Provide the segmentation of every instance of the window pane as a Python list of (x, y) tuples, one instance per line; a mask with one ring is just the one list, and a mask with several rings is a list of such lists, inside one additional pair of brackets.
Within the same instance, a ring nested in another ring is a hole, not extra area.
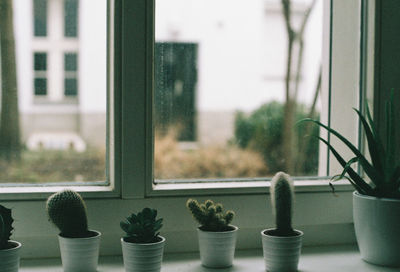
[(65, 95), (68, 96), (76, 96), (77, 94), (77, 79), (73, 78), (69, 78), (65, 79)]
[(47, 0), (34, 0), (33, 2), (34, 8), (33, 6), (34, 12), (34, 35), (38, 37), (42, 37), (47, 35)]
[(35, 78), (34, 82), (35, 94), (36, 95), (46, 95), (47, 93), (47, 80), (44, 78)]
[[(285, 19), (281, 1), (256, 0), (252, 1), (234, 0), (156, 0), (155, 90), (155, 178), (159, 183), (163, 179), (198, 179), (271, 177), (276, 171), (286, 171), (295, 176), (317, 176), (319, 169), (319, 143), (314, 137), (304, 137), (319, 134), (318, 128), (311, 126), (295, 126), (296, 122), (304, 117), (319, 118), (321, 113), (320, 98), (320, 73), (322, 38), (322, 1), (290, 0), (290, 18)], [(289, 46), (287, 25), (296, 37)], [(289, 70), (286, 63), (291, 63)]]
[(47, 54), (45, 53), (35, 53), (34, 56), (34, 70), (37, 71), (46, 71), (47, 69)]
[(77, 54), (73, 53), (66, 53), (64, 57), (64, 67), (65, 71), (77, 71)]
[(78, 0), (65, 0), (65, 15), (64, 20), (65, 18), (64, 25), (64, 35), (67, 37), (77, 37), (78, 29)]
[[(24, 1), (3, 1), (1, 13), (14, 16), (0, 16), (0, 47), (2, 51), (0, 58), (0, 93), (1, 114), (0, 123), (0, 186), (17, 186), (21, 183), (38, 184), (42, 186), (47, 183), (62, 182), (87, 185), (96, 184), (107, 185), (106, 168), (107, 56), (107, 0), (86, 1), (54, 0), (44, 1), (32, 0), (32, 8)], [(44, 30), (38, 26), (40, 22), (44, 26), (46, 38), (38, 37), (37, 32), (32, 33), (34, 29)], [(78, 5), (82, 35), (77, 35)], [(32, 17), (36, 20), (26, 20)]]

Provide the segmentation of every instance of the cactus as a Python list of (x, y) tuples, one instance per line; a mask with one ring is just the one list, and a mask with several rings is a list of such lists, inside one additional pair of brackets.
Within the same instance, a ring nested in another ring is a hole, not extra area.
[(82, 198), (78, 193), (71, 190), (63, 190), (65, 191), (58, 192), (50, 196), (47, 201), (47, 211), (49, 218), (49, 220), (53, 222), (55, 226), (59, 228), (61, 236), (72, 238), (79, 238), (91, 236), (88, 230), (87, 218), (86, 213), (86, 207), (84, 202)]
[(271, 182), (271, 198), (272, 206), (274, 211), (276, 222), (276, 230), (274, 231), (274, 235), (279, 236), (292, 236), (296, 234), (292, 227), (292, 221), (293, 203), (294, 197), (293, 186), (293, 182), (288, 174), (282, 172), (278, 172), (273, 178)]
[(232, 227), (228, 225), (232, 222), (234, 216), (234, 212), (230, 210), (224, 214), (222, 204), (216, 203), (210, 200), (206, 200), (204, 204), (200, 204), (195, 200), (189, 199), (186, 204), (188, 208), (197, 222), (201, 225), (199, 229), (206, 231), (210, 231), (219, 232), (232, 230)]
[(0, 250), (8, 248), (8, 242), (12, 233), (13, 228), (12, 226), (13, 220), (11, 212), (11, 209), (8, 209), (1, 205), (0, 206)]
[(157, 210), (148, 208), (145, 208), (141, 211), (137, 215), (133, 213), (123, 221), (120, 222), (120, 227), (126, 232), (126, 236), (124, 238), (125, 242), (138, 243), (152, 243), (156, 242), (160, 240), (158, 231), (161, 230), (163, 218), (156, 219), (157, 215)]

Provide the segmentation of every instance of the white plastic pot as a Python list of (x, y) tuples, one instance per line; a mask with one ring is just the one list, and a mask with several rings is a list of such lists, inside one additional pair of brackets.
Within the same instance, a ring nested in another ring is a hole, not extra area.
[(238, 227), (232, 225), (233, 230), (229, 231), (219, 232), (204, 231), (198, 228), (198, 233), (200, 256), (201, 262), (203, 266), (213, 268), (219, 268), (228, 267), (232, 266), (235, 250), (237, 235)]
[(371, 263), (385, 266), (400, 267), (400, 200), (396, 199), (382, 198), (367, 196), (354, 192), (353, 195), (353, 213), (356, 236), (362, 259)]
[(263, 254), (265, 263), (265, 267), (267, 271), (274, 272), (288, 272), (297, 271), (299, 259), (301, 252), (303, 234), (304, 233), (298, 230), (294, 230), (299, 234), (295, 236), (285, 237), (269, 235), (268, 233), (274, 229), (266, 229), (261, 232), (263, 249)]
[(101, 233), (97, 231), (91, 231), (95, 236), (84, 238), (68, 238), (58, 235), (62, 262), (64, 272), (93, 272), (97, 271), (98, 260), (100, 243)]
[(18, 272), (20, 259), (19, 252), (21, 247), (21, 243), (14, 241), (10, 240), (9, 243), (11, 243), (12, 247), (8, 249), (6, 249), (0, 250), (0, 272)]
[(165, 242), (165, 237), (159, 236), (162, 240), (158, 242), (142, 244), (136, 243), (127, 242), (121, 237), (121, 242), (122, 246), (124, 267), (126, 272), (159, 272), (161, 268), (161, 265), (163, 257), (163, 253)]

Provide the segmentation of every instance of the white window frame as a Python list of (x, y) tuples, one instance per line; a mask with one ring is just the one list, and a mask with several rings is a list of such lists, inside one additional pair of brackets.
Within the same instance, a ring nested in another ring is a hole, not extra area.
[[(115, 19), (109, 28), (110, 35), (116, 39), (109, 39), (109, 123), (109, 166), (110, 186), (72, 186), (84, 196), (88, 207), (89, 226), (102, 232), (103, 236), (101, 254), (117, 254), (121, 252), (119, 239), (122, 235), (118, 222), (133, 212), (148, 206), (158, 209), (165, 222), (162, 233), (167, 239), (167, 252), (176, 251), (197, 250), (195, 225), (185, 206), (186, 199), (195, 195), (201, 200), (212, 198), (223, 203), (227, 208), (235, 209), (237, 216), (233, 222), (241, 228), (238, 243), (238, 249), (260, 247), (260, 231), (264, 228), (273, 226), (273, 222), (268, 192), (270, 182), (264, 181), (207, 184), (207, 188), (200, 184), (170, 185), (152, 185), (152, 158), (153, 154), (151, 95), (153, 80), (152, 73), (154, 17), (154, 0), (120, 0), (109, 6), (108, 11)], [(324, 53), (331, 57), (323, 63), (325, 70), (323, 88), (332, 88), (332, 115), (336, 116), (335, 108), (343, 99), (353, 106), (358, 106), (359, 99), (357, 94), (349, 92), (340, 93), (341, 90), (357, 90), (359, 82), (359, 32), (358, 1), (336, 0), (332, 2), (333, 11), (329, 5), (324, 8), (325, 25), (329, 26), (329, 15), (333, 14), (332, 20), (333, 25), (324, 38)], [(353, 188), (345, 182), (336, 186), (341, 195), (337, 197), (332, 195), (325, 179), (296, 182), (296, 211), (294, 220), (295, 226), (308, 233), (304, 244), (354, 243), (351, 206)], [(42, 257), (59, 256), (57, 245), (57, 230), (48, 222), (45, 212), (45, 199), (53, 192), (60, 190), (64, 186), (40, 187), (0, 187), (1, 204), (13, 208), (15, 220), (15, 238), (24, 244), (22, 257)], [(331, 125), (340, 130), (349, 128), (342, 123), (343, 118), (350, 119), (351, 126), (358, 123), (350, 109), (348, 114), (344, 106), (339, 109), (339, 115), (331, 119)], [(356, 141), (357, 134), (347, 134)]]

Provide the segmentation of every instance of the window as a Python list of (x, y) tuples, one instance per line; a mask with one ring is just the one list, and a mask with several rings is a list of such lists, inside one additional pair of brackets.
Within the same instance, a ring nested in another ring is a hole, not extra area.
[(45, 37), (47, 34), (47, 0), (35, 0), (33, 1), (34, 7), (34, 36), (39, 37)]
[(47, 93), (47, 54), (45, 53), (35, 53), (34, 56), (34, 71), (35, 75), (34, 82), (34, 91), (35, 95), (46, 95)]
[[(156, 84), (152, 82), (153, 68), (152, 64), (154, 38), (152, 33), (154, 19), (153, 14), (154, 8), (153, 1), (109, 1), (107, 12), (93, 12), (93, 5), (85, 5), (91, 2), (81, 0), (79, 4), (79, 15), (88, 10), (104, 19), (107, 13), (111, 16), (110, 36), (116, 38), (109, 41), (110, 94), (107, 100), (110, 106), (109, 130), (109, 175), (116, 181), (108, 186), (75, 186), (87, 200), (90, 225), (102, 231), (105, 238), (102, 243), (105, 254), (119, 254), (119, 247), (115, 246), (121, 234), (117, 224), (125, 214), (145, 206), (157, 208), (166, 221), (163, 233), (169, 241), (169, 251), (196, 250), (196, 245), (190, 242), (195, 239), (195, 226), (184, 205), (187, 197), (195, 195), (204, 198), (213, 198), (224, 203), (226, 207), (235, 210), (237, 214), (235, 222), (242, 229), (237, 248), (253, 248), (259, 246), (259, 230), (272, 225), (272, 216), (268, 204), (268, 180), (216, 182), (205, 184), (197, 182), (185, 183), (153, 183), (152, 116), (152, 91)], [(349, 131), (350, 136), (357, 139), (354, 129), (357, 123), (349, 107), (344, 107), (343, 102), (358, 106), (358, 95), (349, 91), (357, 88), (359, 81), (359, 2), (344, 1), (324, 1), (324, 21), (325, 29), (323, 55), (328, 56), (323, 63), (323, 77), (322, 88), (332, 89), (330, 97), (322, 97), (322, 102), (331, 101), (330, 124), (342, 131)], [(331, 196), (325, 180), (297, 182), (296, 190), (301, 193), (296, 195), (295, 224), (309, 234), (306, 244), (354, 242), (351, 223), (351, 188), (344, 184), (340, 189), (345, 191), (338, 198)], [(43, 200), (52, 192), (62, 188), (66, 185), (11, 187), (7, 185), (0, 188), (3, 203), (16, 209), (15, 237), (24, 243), (26, 257), (48, 257), (58, 255), (55, 230), (48, 224), (43, 211)], [(92, 62), (97, 65), (104, 59), (87, 53), (97, 49), (97, 47), (83, 47), (84, 43), (81, 39), (93, 39), (94, 31), (85, 30), (82, 15), (79, 19), (79, 51), (75, 43), (54, 53), (49, 45), (44, 50), (38, 38), (33, 40), (32, 48), (24, 54), (34, 59), (35, 53), (47, 53), (47, 71), (51, 70), (53, 56), (58, 56), (59, 73), (58, 77), (59, 91), (63, 96), (63, 82), (68, 72), (65, 65), (74, 60), (65, 60), (65, 54), (76, 54), (77, 62), (79, 104), (89, 103), (84, 112), (89, 113), (85, 118), (78, 118), (81, 126), (88, 133), (93, 132), (93, 127), (84, 127), (81, 122), (96, 124), (92, 119), (85, 119), (99, 114), (94, 103), (98, 96), (84, 96), (89, 92), (98, 94), (102, 86), (107, 86), (105, 72), (91, 73), (85, 63)], [(54, 117), (54, 112), (47, 111), (51, 106), (44, 109), (28, 108), (49, 117)], [(77, 106), (55, 104), (57, 109), (62, 108), (77, 114)], [(99, 48), (107, 43), (100, 38), (95, 42)], [(170, 85), (179, 92), (181, 83), (175, 83)], [(84, 83), (89, 79), (93, 83), (89, 89)], [(330, 170), (336, 174), (335, 164), (331, 162)], [(28, 221), (32, 214), (37, 215), (38, 220)], [(51, 36), (51, 28), (49, 23), (47, 37)], [(221, 8), (228, 8), (223, 2), (219, 1)], [(27, 69), (31, 74), (33, 65), (29, 65)], [(51, 1), (48, 1), (49, 19)], [(49, 83), (48, 97), (52, 93)], [(102, 25), (97, 20), (92, 25)], [(91, 55), (91, 61), (83, 60)], [(20, 6), (15, 10), (26, 10)], [(39, 244), (46, 245), (37, 250)], [(332, 19), (332, 29), (328, 26)], [(176, 41), (183, 44), (189, 41)], [(101, 115), (100, 120), (104, 120), (105, 116)], [(320, 107), (329, 107), (326, 103)], [(197, 48), (198, 55), (202, 49)]]
[(78, 93), (78, 57), (76, 53), (65, 53), (64, 56), (64, 70), (65, 74), (64, 85), (64, 95), (67, 96), (76, 96)]

